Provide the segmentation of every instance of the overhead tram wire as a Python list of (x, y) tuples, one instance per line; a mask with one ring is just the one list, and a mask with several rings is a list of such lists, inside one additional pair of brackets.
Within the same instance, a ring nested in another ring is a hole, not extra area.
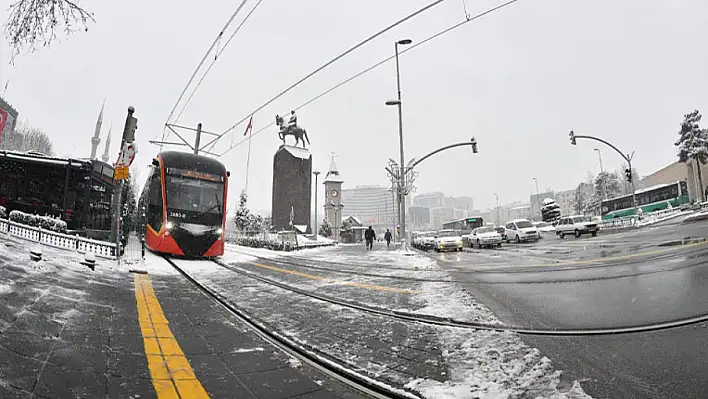
[[(408, 46), (401, 50), (400, 54), (404, 53), (413, 49), (475, 20), (520, 1), (521, 0), (510, 0), (476, 15), (470, 16), (463, 21), (454, 25), (426, 38), (419, 42)], [(376, 68), (395, 58), (394, 54), (353, 75), (312, 98), (299, 106), (293, 109), (297, 111), (314, 102), (341, 87)], [(231, 146), (220, 155), (220, 157), (247, 141), (249, 139), (244, 139)], [(252, 133), (251, 136), (254, 136), (267, 129), (275, 125), (274, 121)]]
[(243, 0), (228, 20), (215, 39), (205, 54), (190, 78), (172, 109), (163, 127), (162, 138), (163, 142), (165, 138), (166, 126), (169, 122), (183, 97), (207, 58), (230, 25), (248, 0)]
[(209, 152), (214, 147), (215, 143), (242, 123), (256, 113), (266, 107), (279, 98), (302, 83), (342, 58), (349, 54), (381, 35), (412, 18), (442, 3), (445, 0), (436, 0), (431, 3), (401, 19), (355, 45), (344, 52), (324, 64), (296, 82), (248, 114), (221, 134), (205, 144), (203, 148), (206, 148), (211, 145)]
[(214, 58), (204, 74), (202, 76), (189, 96), (183, 106), (176, 118), (174, 123), (178, 123), (178, 121), (198, 89), (220, 56), (226, 49), (237, 33), (241, 28), (248, 20), (253, 13), (259, 6), (263, 0), (259, 0), (255, 5), (249, 12), (244, 19), (234, 31), (229, 38), (222, 48), (218, 50)]

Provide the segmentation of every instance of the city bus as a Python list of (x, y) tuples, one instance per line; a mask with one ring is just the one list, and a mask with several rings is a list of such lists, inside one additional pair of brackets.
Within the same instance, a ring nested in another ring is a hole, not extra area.
[[(636, 195), (638, 207), (645, 213), (665, 209), (669, 207), (669, 203), (672, 207), (679, 207), (690, 202), (686, 181), (680, 181), (675, 183), (658, 185), (635, 191)], [(603, 219), (610, 219), (635, 215), (632, 193), (624, 196), (614, 198), (602, 201), (601, 204), (602, 215)]]
[(450, 229), (460, 231), (466, 234), (470, 233), (473, 229), (484, 226), (484, 222), (482, 217), (477, 216), (473, 217), (469, 217), (461, 219), (449, 221), (442, 224), (442, 229), (446, 230)]

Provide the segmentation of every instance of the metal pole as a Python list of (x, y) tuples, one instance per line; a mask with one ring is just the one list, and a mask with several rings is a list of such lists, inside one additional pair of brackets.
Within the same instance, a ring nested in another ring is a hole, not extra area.
[[(117, 264), (120, 266), (121, 247), (120, 243), (121, 233), (120, 235), (121, 221), (123, 211), (121, 206), (122, 198), (122, 180), (115, 180), (115, 171), (114, 173), (114, 189), (113, 198), (114, 226), (112, 229), (112, 237), (116, 245)], [(134, 113), (134, 109), (131, 105), (128, 109), (125, 125), (120, 147), (122, 152), (126, 142), (126, 133), (132, 117)]]
[[(604, 176), (604, 172), (601, 155), (601, 151), (597, 148), (593, 151), (597, 151), (599, 159), (600, 170), (600, 174)], [(603, 199), (607, 199), (607, 192), (605, 182), (603, 179), (603, 185), (602, 189)], [(625, 184), (625, 188), (626, 190), (626, 186)]]
[(405, 230), (405, 205), (406, 186), (405, 183), (405, 164), (403, 138), (401, 94), (400, 81), (399, 56), (398, 46), (398, 42), (395, 42), (396, 73), (397, 77), (397, 91), (399, 122), (399, 135), (400, 157), (400, 175), (399, 182), (400, 188), (399, 192), (400, 226), (400, 238), (405, 242), (406, 237)]
[(196, 133), (195, 143), (194, 150), (194, 154), (198, 154), (199, 150), (201, 135), (202, 128), (202, 124), (200, 123), (198, 123)]
[(499, 198), (497, 194), (495, 192), (496, 200), (496, 205), (497, 221), (497, 225), (500, 225), (500, 221), (499, 204)]
[[(632, 177), (631, 181), (632, 193), (635, 215), (638, 215), (638, 202), (637, 202), (635, 186), (634, 180)], [(631, 157), (627, 157), (628, 164), (628, 168), (630, 171), (630, 175), (631, 177), (632, 166), (631, 161)]]
[(318, 171), (314, 171), (313, 173), (315, 176), (315, 214), (314, 231), (314, 235), (316, 238), (318, 234), (317, 225), (318, 227), (317, 210), (317, 203), (318, 183), (318, 176), (320, 172)]
[(539, 213), (541, 213), (540, 208), (541, 210), (540, 201), (540, 194), (539, 189), (538, 182), (537, 178), (534, 177), (533, 179), (535, 182), (537, 196), (536, 199), (536, 206), (538, 207)]

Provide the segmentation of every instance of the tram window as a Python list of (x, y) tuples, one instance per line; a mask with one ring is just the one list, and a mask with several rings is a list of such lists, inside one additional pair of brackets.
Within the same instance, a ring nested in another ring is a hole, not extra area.
[(152, 172), (150, 179), (148, 198), (148, 223), (154, 230), (158, 231), (161, 229), (163, 220), (163, 212), (162, 189), (161, 180), (159, 170)]

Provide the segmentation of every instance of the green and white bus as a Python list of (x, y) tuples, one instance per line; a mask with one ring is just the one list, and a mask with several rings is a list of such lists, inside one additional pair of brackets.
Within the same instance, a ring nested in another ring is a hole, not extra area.
[(442, 228), (445, 230), (449, 229), (456, 230), (462, 232), (466, 234), (470, 233), (473, 229), (484, 226), (484, 221), (482, 217), (476, 216), (478, 217), (469, 217), (461, 219), (450, 221), (443, 223)]
[[(686, 181), (681, 181), (674, 183), (657, 185), (636, 191), (638, 207), (645, 213), (665, 209), (669, 207), (669, 203), (672, 207), (679, 207), (690, 202)], [(601, 202), (602, 215), (604, 220), (635, 215), (632, 194), (606, 200)]]

